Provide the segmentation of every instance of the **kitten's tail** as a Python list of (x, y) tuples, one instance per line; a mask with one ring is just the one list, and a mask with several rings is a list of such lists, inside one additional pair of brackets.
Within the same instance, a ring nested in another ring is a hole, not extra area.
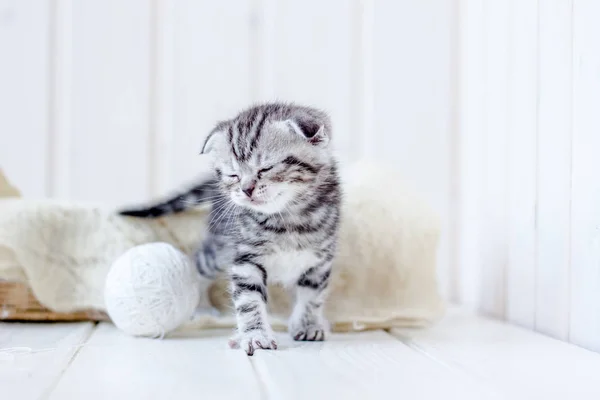
[(182, 212), (195, 206), (200, 204), (214, 201), (219, 195), (216, 179), (210, 179), (203, 182), (178, 195), (160, 203), (144, 208), (135, 208), (122, 210), (118, 212), (121, 215), (142, 218), (157, 218), (166, 215)]

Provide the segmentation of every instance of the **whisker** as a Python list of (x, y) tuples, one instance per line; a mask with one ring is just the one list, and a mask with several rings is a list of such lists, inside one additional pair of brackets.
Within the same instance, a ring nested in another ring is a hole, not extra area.
[(213, 210), (213, 211), (217, 211), (222, 209), (225, 206), (229, 204), (229, 201), (222, 201), (220, 202), (215, 204)]
[(225, 199), (221, 199), (212, 203), (213, 205), (213, 207), (217, 207), (223, 204), (228, 202), (231, 199), (226, 198)]
[(236, 208), (236, 207), (235, 203), (232, 203), (230, 207), (224, 212), (222, 218), (217, 222), (220, 223), (227, 223), (229, 220), (231, 214)]
[[(224, 210), (226, 211), (221, 212), (219, 217), (217, 220), (213, 222), (211, 226), (215, 226), (219, 223), (232, 207), (235, 207), (235, 203), (232, 203), (228, 205), (228, 207)], [(210, 226), (210, 223), (209, 224)]]
[[(220, 195), (214, 195), (216, 196), (205, 197), (201, 197), (197, 200), (200, 200), (199, 202), (203, 202), (211, 201), (217, 199), (219, 199), (226, 196)], [(188, 200), (179, 200), (182, 201), (190, 201)], [(196, 201), (191, 201), (194, 202), (198, 202), (196, 199)]]
[(216, 199), (219, 199), (225, 196), (221, 195), (217, 195), (219, 196), (203, 197), (202, 198), (195, 200), (191, 200), (183, 199), (188, 196), (182, 196), (177, 200), (180, 202), (187, 205), (198, 205), (207, 203), (211, 202)]
[(228, 233), (229, 233), (230, 225), (232, 229), (234, 226), (231, 225), (234, 218), (236, 220), (239, 214), (239, 207), (234, 207), (231, 212), (233, 218), (229, 217), (228, 216), (229, 220), (228, 220), (225, 228), (225, 232)]
[(217, 207), (212, 210), (213, 215), (214, 214), (208, 224), (210, 228), (211, 227), (213, 226), (213, 222), (220, 216), (223, 210), (229, 206), (230, 205), (226, 202), (224, 202)]

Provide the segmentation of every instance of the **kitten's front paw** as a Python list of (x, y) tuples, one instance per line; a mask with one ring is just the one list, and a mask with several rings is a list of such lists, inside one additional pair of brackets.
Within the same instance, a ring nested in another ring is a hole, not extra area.
[(306, 325), (302, 326), (294, 327), (290, 330), (291, 335), (295, 341), (321, 341), (325, 340), (325, 328), (324, 324), (316, 323), (314, 324)]
[(272, 333), (261, 330), (253, 330), (253, 331), (237, 334), (229, 340), (229, 347), (233, 349), (241, 348), (246, 352), (248, 356), (253, 356), (255, 349), (270, 349), (277, 350), (277, 344)]

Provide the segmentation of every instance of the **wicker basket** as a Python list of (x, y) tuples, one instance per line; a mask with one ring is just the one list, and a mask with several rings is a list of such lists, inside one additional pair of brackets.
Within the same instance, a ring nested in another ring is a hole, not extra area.
[(107, 315), (103, 312), (92, 310), (67, 313), (60, 313), (49, 310), (39, 303), (27, 285), (19, 283), (0, 281), (0, 320), (5, 321), (33, 321), (44, 322), (89, 321), (97, 321), (108, 320)]
[[(51, 322), (93, 320), (91, 321), (109, 320), (105, 313), (93, 310), (67, 313), (60, 313), (49, 310), (40, 304), (26, 284), (22, 283), (9, 282), (0, 280), (0, 321), (47, 321)], [(0, 170), (0, 198), (5, 197), (20, 197), (20, 193), (15, 187), (11, 185)]]

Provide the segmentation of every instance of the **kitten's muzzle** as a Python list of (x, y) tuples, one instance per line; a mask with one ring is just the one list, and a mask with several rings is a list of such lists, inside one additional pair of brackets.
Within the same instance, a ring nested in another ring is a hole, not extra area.
[(256, 187), (256, 183), (254, 182), (253, 182), (248, 185), (249, 186), (242, 187), (242, 192), (245, 193), (248, 198), (252, 198), (252, 195)]

